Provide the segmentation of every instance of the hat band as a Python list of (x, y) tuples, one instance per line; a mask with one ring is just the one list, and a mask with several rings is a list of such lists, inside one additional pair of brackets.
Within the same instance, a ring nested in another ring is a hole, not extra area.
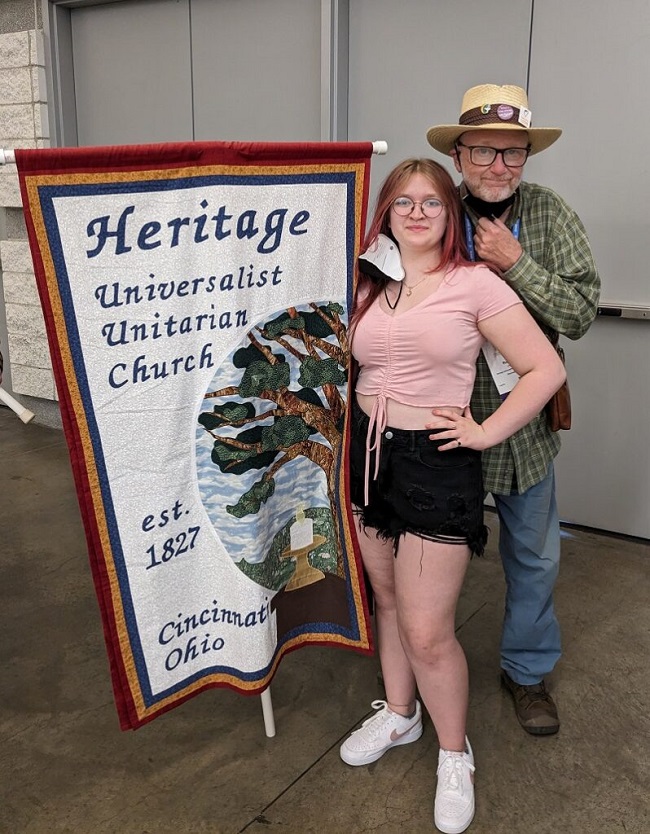
[(512, 105), (504, 103), (497, 103), (495, 104), (486, 104), (479, 108), (474, 108), (462, 113), (459, 119), (459, 125), (466, 126), (478, 126), (488, 124), (496, 124), (507, 123), (519, 126), (530, 127), (530, 111)]

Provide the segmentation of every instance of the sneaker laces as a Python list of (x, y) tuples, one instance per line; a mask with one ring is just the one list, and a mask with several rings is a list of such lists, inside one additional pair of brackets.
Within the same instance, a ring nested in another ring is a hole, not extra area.
[(369, 739), (374, 741), (381, 733), (385, 722), (389, 717), (389, 708), (387, 702), (383, 700), (376, 700), (371, 703), (371, 707), (376, 710), (383, 710), (383, 712), (378, 712), (364, 721), (360, 727), (352, 733), (354, 735), (364, 731), (364, 733)]
[(464, 768), (469, 769), (471, 773), (475, 772), (475, 767), (471, 763), (466, 755), (458, 752), (443, 751), (443, 757), (438, 767), (437, 774), (439, 779), (440, 789), (443, 793), (452, 792), (457, 794), (463, 792), (463, 776)]

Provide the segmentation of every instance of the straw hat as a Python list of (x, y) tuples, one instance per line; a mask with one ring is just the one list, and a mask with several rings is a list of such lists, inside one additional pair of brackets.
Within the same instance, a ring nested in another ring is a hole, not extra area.
[(472, 87), (464, 95), (458, 124), (433, 126), (427, 131), (428, 143), (443, 154), (449, 154), (458, 138), (465, 132), (478, 129), (493, 130), (521, 130), (526, 132), (531, 146), (530, 154), (534, 154), (546, 149), (559, 138), (562, 132), (560, 128), (531, 128), (531, 112), (528, 108), (527, 94), (523, 88), (512, 85), (500, 85), (487, 84)]

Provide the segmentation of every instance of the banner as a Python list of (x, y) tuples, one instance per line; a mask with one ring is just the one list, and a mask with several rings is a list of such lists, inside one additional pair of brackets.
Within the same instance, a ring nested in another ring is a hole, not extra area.
[(63, 418), (103, 623), (121, 728), (136, 728), (208, 687), (226, 686), (245, 694), (261, 693), (269, 684), (283, 654), (306, 644), (333, 645), (368, 653), (372, 647), (363, 582), (349, 507), (343, 451), (347, 440), (348, 316), (352, 298), (354, 266), (365, 221), (371, 144), (189, 143), (122, 147), (16, 151), (23, 204)]

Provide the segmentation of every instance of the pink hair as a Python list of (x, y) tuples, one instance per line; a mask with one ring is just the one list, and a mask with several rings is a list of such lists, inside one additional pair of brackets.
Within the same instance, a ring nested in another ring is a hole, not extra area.
[[(403, 193), (409, 180), (416, 174), (421, 174), (429, 179), (435, 192), (447, 209), (447, 224), (441, 243), (441, 259), (436, 269), (446, 270), (450, 268), (469, 264), (462, 224), (460, 197), (451, 176), (443, 166), (433, 160), (426, 158), (409, 158), (397, 165), (388, 175), (380, 188), (373, 217), (363, 244), (363, 252), (374, 242), (380, 233), (392, 238), (389, 226), (390, 212), (394, 199)], [(359, 269), (357, 291), (351, 319), (351, 332), (355, 328), (361, 318), (386, 286), (388, 281), (378, 281), (365, 274)], [(370, 289), (361, 302), (357, 303), (360, 292), (366, 288)]]

